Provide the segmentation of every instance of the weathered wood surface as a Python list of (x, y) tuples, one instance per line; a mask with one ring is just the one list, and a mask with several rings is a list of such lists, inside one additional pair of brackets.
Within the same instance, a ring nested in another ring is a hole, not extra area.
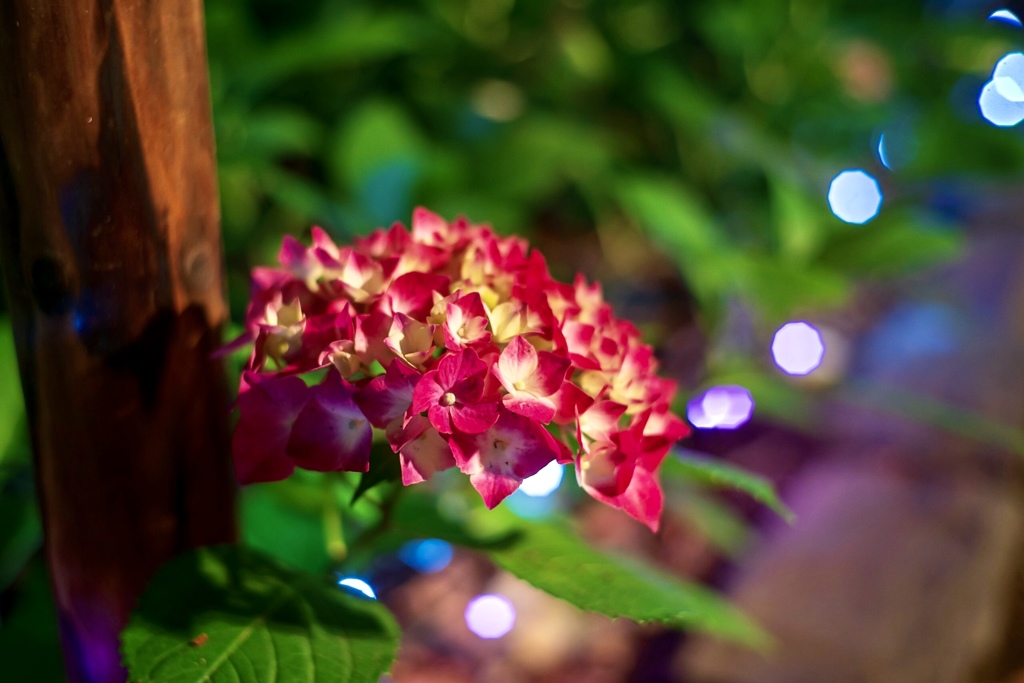
[(209, 358), (225, 318), (216, 177), (201, 0), (4, 0), (0, 5), (0, 245), (35, 453), (48, 557), (71, 681), (105, 682), (122, 680), (116, 637), (151, 573), (166, 559), (185, 548), (234, 538), (233, 486), (228, 458), (227, 393), (220, 365)]

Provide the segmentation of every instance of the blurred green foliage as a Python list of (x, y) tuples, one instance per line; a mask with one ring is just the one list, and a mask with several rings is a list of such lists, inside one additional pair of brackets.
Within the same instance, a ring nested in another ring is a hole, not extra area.
[[(591, 273), (628, 278), (647, 266), (644, 238), (677, 267), (696, 304), (695, 314), (710, 342), (706, 381), (743, 383), (757, 398), (760, 411), (791, 418), (811, 415), (808, 397), (765, 369), (764, 358), (719, 343), (727, 311), (739, 306), (762, 332), (791, 317), (843, 305), (866, 279), (898, 275), (955, 255), (961, 242), (955, 214), (934, 203), (934, 178), (998, 178), (1024, 166), (1024, 138), (983, 123), (974, 100), (997, 59), (1024, 41), (1020, 31), (973, 16), (943, 14), (942, 4), (800, 0), (685, 2), (654, 0), (205, 0), (229, 295), (236, 319), (246, 307), (250, 267), (272, 262), (283, 233), (299, 234), (317, 222), (341, 239), (409, 216), (417, 203), (547, 242), (589, 240), (602, 247), (608, 264), (590, 263)], [(0, 318), (0, 594), (15, 581), (39, 542), (27, 454), (27, 442), (8, 323)], [(326, 494), (318, 478), (246, 493), (247, 541), (316, 572), (328, 565), (331, 534), (356, 535), (334, 530), (322, 499), (352, 497), (351, 481)], [(831, 215), (824, 197), (834, 173), (861, 166), (879, 177), (886, 195), (881, 215), (866, 226), (846, 225)], [(896, 171), (883, 169), (875, 152), (881, 130), (890, 134)], [(721, 545), (735, 548), (736, 525), (724, 520)], [(34, 599), (39, 579), (30, 571), (18, 592)], [(620, 250), (640, 252), (631, 273)], [(570, 278), (569, 265), (552, 259), (553, 271)], [(326, 537), (326, 550), (308, 545)], [(373, 523), (356, 517), (355, 530)]]
[[(998, 173), (1019, 166), (1024, 157), (1022, 141), (967, 115), (950, 98), (960, 84), (982, 83), (998, 57), (1012, 47), (1012, 29), (982, 20), (953, 22), (915, 3), (822, 3), (811, 0), (681, 3), (664, 0), (423, 0), (411, 2), (207, 0), (209, 47), (220, 160), (224, 224), (235, 311), (244, 307), (246, 267), (271, 260), (281, 235), (319, 222), (341, 237), (409, 217), (415, 203), (494, 224), (500, 231), (558, 236), (644, 230), (678, 265), (712, 333), (726, 301), (736, 297), (769, 326), (799, 311), (841, 305), (859, 278), (896, 274), (955, 254), (959, 236), (926, 210), (923, 180), (951, 173)], [(829, 214), (824, 191), (837, 170), (863, 165), (880, 177), (888, 195), (882, 215), (865, 229), (844, 224)], [(876, 155), (877, 134), (888, 127), (902, 136), (890, 156), (903, 156), (896, 175), (881, 168)]]

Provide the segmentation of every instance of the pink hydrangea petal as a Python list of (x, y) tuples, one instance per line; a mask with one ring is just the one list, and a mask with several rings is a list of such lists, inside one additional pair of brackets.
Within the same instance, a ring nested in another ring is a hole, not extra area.
[(501, 352), (497, 365), (492, 367), (492, 372), (498, 377), (505, 389), (511, 392), (516, 390), (518, 385), (524, 383), (538, 370), (538, 358), (536, 349), (520, 335), (516, 335)]
[(556, 408), (553, 400), (547, 397), (539, 397), (523, 392), (508, 393), (503, 398), (503, 405), (510, 411), (532, 420), (545, 424), (550, 423), (556, 414)]
[(605, 496), (596, 491), (588, 489), (588, 493), (596, 499), (613, 507), (620, 508), (628, 514), (650, 528), (652, 532), (657, 532), (663, 507), (663, 494), (656, 477), (652, 472), (643, 467), (637, 467), (633, 474), (629, 487), (621, 494), (613, 497)]
[(538, 353), (538, 364), (536, 373), (531, 377), (529, 385), (531, 393), (540, 396), (550, 396), (559, 390), (571, 365), (569, 359), (552, 352), (542, 351)]
[(244, 371), (240, 393), (237, 403), (240, 415), (232, 438), (232, 453), (237, 479), (243, 484), (281, 480), (290, 476), (294, 469), (294, 463), (286, 452), (294, 423), (314, 392), (298, 377), (272, 377)]
[(482, 470), (470, 475), (470, 484), (477, 490), (488, 509), (493, 509), (503, 500), (518, 489), (522, 480), (489, 470)]
[(603, 441), (590, 444), (585, 453), (578, 458), (576, 465), (577, 478), (582, 487), (589, 491), (598, 492), (606, 496), (612, 497), (622, 494), (628, 487), (636, 469), (638, 454), (634, 451), (626, 451), (619, 443)]
[(370, 424), (355, 402), (353, 388), (333, 370), (322, 383), (316, 387), (313, 399), (308, 402), (296, 419), (286, 451), (298, 467), (315, 471), (343, 471), (368, 472), (372, 429)]
[(410, 485), (427, 480), (435, 473), (455, 466), (455, 461), (448, 443), (431, 426), (429, 421), (420, 416), (414, 416), (404, 428), (400, 429), (398, 434), (389, 437), (393, 447), (399, 454), (403, 485)]
[(384, 296), (390, 301), (390, 313), (402, 313), (416, 320), (423, 320), (429, 314), (434, 302), (432, 293), (437, 292), (443, 296), (447, 294), (450, 280), (447, 276), (428, 273), (412, 272), (400, 276), (389, 285)]
[(443, 329), (445, 344), (448, 349), (457, 352), (469, 344), (482, 344), (490, 341), (491, 335), (488, 329), (489, 322), (486, 316), (486, 311), (479, 293), (474, 292), (449, 302), (446, 307), (445, 323)]
[(451, 407), (451, 421), (455, 429), (466, 434), (474, 434), (483, 432), (491, 427), (498, 420), (499, 408), (497, 401), (471, 404), (463, 404), (457, 403)]
[(617, 431), (619, 419), (623, 416), (627, 407), (611, 400), (597, 401), (580, 415), (579, 422), (580, 431), (591, 439), (605, 441), (610, 440), (611, 434)]
[(454, 387), (457, 383), (462, 382), (477, 375), (481, 375), (487, 370), (487, 366), (472, 349), (465, 349), (457, 353), (451, 353), (444, 356), (438, 365), (438, 384), (447, 389)]
[(430, 406), (427, 411), (428, 418), (432, 426), (439, 432), (443, 434), (452, 434), (454, 430), (452, 422), (452, 412), (450, 406), (443, 406), (436, 404)]
[(449, 441), (456, 463), (463, 472), (470, 475), (471, 481), (480, 493), (488, 508), (492, 508), (517, 488), (523, 479), (536, 473), (559, 455), (558, 449), (553, 446), (553, 439), (541, 425), (508, 411), (501, 411), (495, 424), (484, 432), (472, 435), (456, 433)]
[(593, 399), (571, 381), (564, 381), (561, 388), (551, 398), (556, 407), (556, 414), (552, 420), (557, 424), (566, 425), (575, 421), (578, 415), (585, 412), (593, 403)]
[(424, 374), (418, 381), (414, 387), (410, 411), (416, 414), (421, 413), (427, 410), (432, 406), (436, 406), (445, 392), (445, 388), (438, 383), (438, 370), (431, 370)]
[(416, 371), (401, 363), (392, 363), (385, 374), (374, 378), (357, 391), (355, 398), (356, 403), (374, 427), (385, 428), (389, 423), (405, 414), (412, 404), (415, 386), (421, 377)]

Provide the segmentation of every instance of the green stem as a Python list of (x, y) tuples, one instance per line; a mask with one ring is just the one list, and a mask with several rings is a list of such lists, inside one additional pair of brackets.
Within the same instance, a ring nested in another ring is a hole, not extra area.
[(344, 538), (343, 526), (341, 513), (334, 497), (334, 479), (328, 474), (324, 479), (326, 491), (323, 514), (324, 531), (327, 555), (335, 562), (342, 563), (348, 555), (348, 548)]

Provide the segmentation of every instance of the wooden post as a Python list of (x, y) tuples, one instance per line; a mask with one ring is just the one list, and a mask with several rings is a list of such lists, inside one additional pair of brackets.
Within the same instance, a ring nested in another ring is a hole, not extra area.
[(201, 0), (3, 0), (0, 9), (0, 247), (35, 453), (47, 551), (70, 681), (96, 683), (123, 680), (117, 637), (146, 582), (163, 561), (189, 547), (234, 539), (234, 491), (229, 462), (227, 419), (228, 399), (221, 366), (208, 358), (225, 317), (216, 179)]

